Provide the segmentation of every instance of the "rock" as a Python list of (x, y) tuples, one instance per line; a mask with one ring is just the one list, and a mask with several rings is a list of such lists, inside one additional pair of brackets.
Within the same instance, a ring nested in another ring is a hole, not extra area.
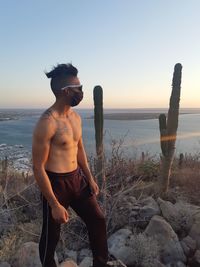
[(151, 218), (155, 215), (160, 215), (160, 209), (157, 203), (152, 197), (149, 197), (139, 201), (133, 205), (132, 206), (129, 213), (129, 223), (132, 225), (137, 226), (143, 229), (147, 226)]
[(200, 248), (200, 226), (199, 228), (200, 222), (200, 217), (196, 217), (194, 222), (189, 232), (189, 236), (194, 240), (196, 241), (197, 247), (199, 250)]
[(111, 228), (117, 230), (121, 228), (125, 225), (129, 224), (130, 220), (130, 213), (133, 206), (134, 201), (133, 198), (127, 197), (128, 196), (124, 197), (118, 201), (113, 211), (112, 212), (112, 219), (110, 223), (111, 223)]
[(200, 265), (200, 250), (197, 250), (195, 254), (191, 260), (189, 262), (189, 266), (195, 267), (199, 267)]
[(64, 251), (64, 258), (67, 258), (65, 259), (69, 258), (75, 261), (76, 263), (77, 261), (78, 256), (77, 253), (78, 255), (77, 251), (66, 249)]
[(85, 249), (81, 249), (78, 255), (78, 262), (80, 262), (86, 257), (92, 257), (92, 251), (89, 249), (83, 248)]
[(10, 264), (6, 262), (2, 262), (1, 264), (0, 262), (0, 267), (11, 267)]
[(92, 267), (93, 262), (93, 258), (91, 257), (85, 257), (81, 262), (79, 265), (79, 267)]
[[(41, 264), (39, 256), (39, 251), (38, 244), (34, 242), (27, 242), (23, 244), (17, 252), (15, 257), (14, 258), (12, 263), (12, 267), (41, 267)], [(57, 263), (56, 257), (55, 255), (55, 259)]]
[(110, 254), (115, 256), (117, 258), (114, 254), (121, 246), (125, 245), (126, 241), (132, 234), (132, 232), (128, 229), (121, 229), (117, 231), (108, 238), (108, 247)]
[(140, 205), (142, 206), (139, 211), (139, 215), (141, 219), (149, 221), (154, 215), (160, 215), (160, 209), (157, 203), (152, 197), (149, 197), (145, 199), (141, 201), (140, 200)]
[(78, 267), (78, 265), (72, 260), (66, 260), (60, 264), (59, 267)]
[(119, 259), (126, 264), (129, 265), (133, 264), (134, 260), (133, 262), (132, 255), (133, 249), (128, 246), (127, 247), (127, 242), (130, 238), (132, 234), (132, 232), (128, 229), (120, 229), (109, 237), (108, 241), (108, 245), (109, 253), (115, 257), (115, 258)]
[(162, 200), (161, 198), (160, 199), (159, 197), (157, 201), (160, 206), (162, 214), (162, 215), (171, 226), (176, 233), (183, 237), (183, 236), (187, 235), (193, 223), (192, 212), (189, 206), (185, 203), (180, 201), (175, 204), (170, 203), (172, 202)]
[(158, 198), (157, 203), (159, 204), (162, 214), (162, 215), (168, 222), (172, 220), (171, 219), (176, 217), (177, 215), (177, 210), (176, 208), (171, 202), (162, 200), (161, 198)]
[(182, 249), (183, 247), (184, 254), (188, 257), (194, 256), (193, 255), (196, 249), (196, 241), (194, 240), (189, 236), (188, 236), (184, 238), (183, 238), (180, 243), (181, 243)]
[(155, 238), (158, 242), (160, 249), (161, 259), (164, 264), (175, 263), (179, 261), (186, 262), (186, 258), (177, 236), (173, 229), (172, 228), (161, 216), (155, 215), (151, 220), (149, 224), (144, 232), (146, 235)]

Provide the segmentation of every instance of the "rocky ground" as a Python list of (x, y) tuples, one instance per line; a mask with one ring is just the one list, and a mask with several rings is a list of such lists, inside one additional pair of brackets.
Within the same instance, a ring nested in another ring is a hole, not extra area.
[[(196, 168), (200, 166), (198, 160), (185, 162), (184, 168), (180, 169), (178, 165), (174, 166), (171, 185), (168, 195), (161, 197), (157, 189), (157, 185), (159, 181), (159, 163), (149, 160), (138, 163), (128, 162), (110, 162), (107, 171), (107, 184), (105, 205), (100, 204), (106, 215), (109, 255), (108, 266), (141, 267), (193, 267), (200, 266), (200, 202), (195, 194), (199, 192), (199, 175)], [(41, 267), (38, 252), (38, 245), (41, 228), (41, 204), (39, 192), (33, 177), (26, 178), (21, 176), (17, 178), (18, 184), (14, 182), (16, 176), (10, 176), (6, 191), (6, 182), (1, 179), (1, 187), (2, 193), (0, 209), (1, 215), (0, 220), (0, 267)], [(69, 208), (70, 216), (70, 221), (62, 227), (61, 236), (56, 252), (55, 258), (60, 267), (88, 267), (92, 266), (92, 256), (88, 241), (86, 227), (73, 211)], [(15, 185), (13, 190), (8, 185)], [(18, 185), (23, 183), (23, 188)]]

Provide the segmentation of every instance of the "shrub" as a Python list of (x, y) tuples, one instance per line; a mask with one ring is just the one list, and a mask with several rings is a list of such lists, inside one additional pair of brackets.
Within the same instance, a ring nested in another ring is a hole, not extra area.
[(151, 237), (147, 237), (145, 234), (141, 233), (137, 234), (135, 233), (128, 242), (129, 244), (133, 249), (133, 257), (135, 260), (134, 266), (137, 267), (155, 267), (155, 260), (158, 259), (159, 259), (159, 247), (157, 241), (155, 240)]

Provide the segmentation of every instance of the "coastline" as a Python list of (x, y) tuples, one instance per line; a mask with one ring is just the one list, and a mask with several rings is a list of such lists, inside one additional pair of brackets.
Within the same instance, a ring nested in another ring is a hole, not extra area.
[[(105, 114), (104, 115), (104, 119), (107, 120), (145, 120), (154, 119), (158, 119), (160, 114), (163, 114), (161, 113), (111, 113), (107, 113)], [(94, 116), (89, 116), (91, 117), (87, 117), (86, 119), (94, 119)], [(191, 114), (189, 113), (181, 113), (178, 115)], [(167, 113), (162, 113), (165, 114), (167, 117)]]

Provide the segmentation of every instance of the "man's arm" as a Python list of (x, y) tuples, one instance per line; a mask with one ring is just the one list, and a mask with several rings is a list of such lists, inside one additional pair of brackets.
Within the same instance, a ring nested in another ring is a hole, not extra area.
[(79, 165), (88, 179), (90, 181), (94, 181), (93, 175), (91, 173), (87, 159), (86, 153), (84, 147), (82, 137), (79, 139), (78, 146), (77, 160)]
[(32, 150), (33, 170), (35, 178), (43, 195), (44, 195), (48, 202), (51, 207), (52, 208), (59, 205), (59, 203), (54, 194), (52, 189), (51, 184), (45, 170), (45, 164), (48, 158), (50, 146), (50, 142), (52, 137), (54, 133), (54, 128), (53, 123), (49, 117), (47, 116), (43, 116), (39, 121), (37, 124), (33, 135)]

